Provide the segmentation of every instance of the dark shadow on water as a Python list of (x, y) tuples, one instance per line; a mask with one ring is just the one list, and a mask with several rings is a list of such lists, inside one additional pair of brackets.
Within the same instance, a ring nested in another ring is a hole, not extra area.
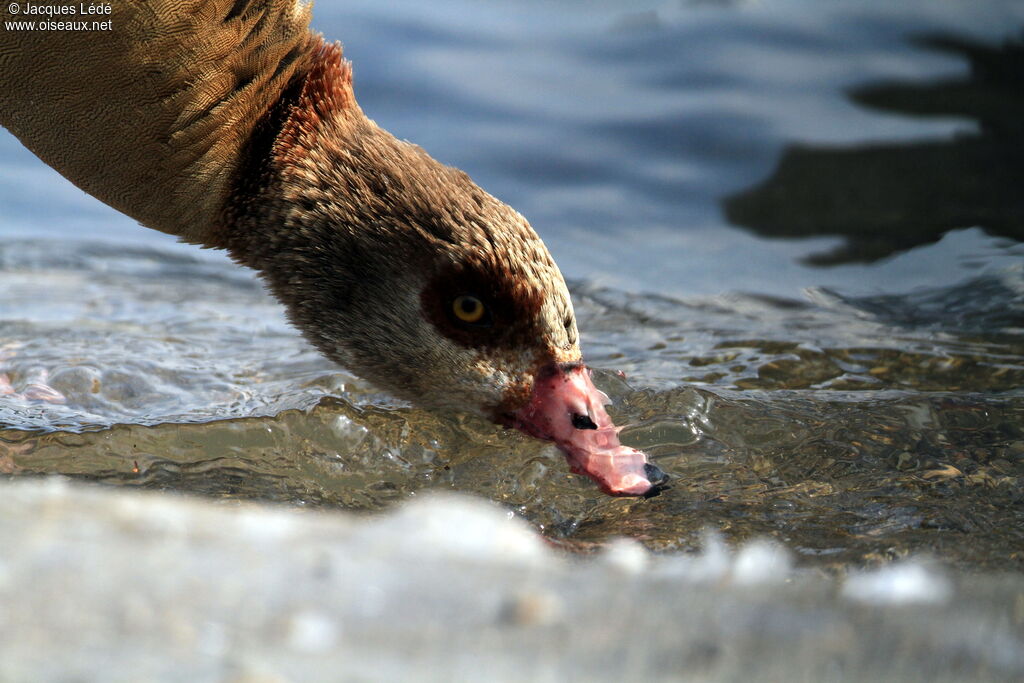
[(978, 133), (918, 142), (826, 147), (795, 144), (786, 149), (776, 170), (765, 182), (723, 199), (723, 211), (730, 222), (767, 237), (845, 236), (846, 243), (834, 251), (811, 255), (807, 262), (816, 265), (874, 261), (901, 251), (939, 240), (948, 230), (977, 226), (994, 236), (1024, 240), (1024, 38), (1016, 37), (996, 46), (948, 35), (931, 35), (914, 41), (925, 48), (964, 57), (971, 67), (968, 77), (924, 83), (899, 82), (875, 83), (851, 90), (850, 99), (869, 108), (917, 117), (965, 117), (977, 122)]

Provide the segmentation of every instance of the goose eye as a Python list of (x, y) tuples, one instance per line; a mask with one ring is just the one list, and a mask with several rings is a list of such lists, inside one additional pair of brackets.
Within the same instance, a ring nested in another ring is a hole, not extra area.
[(469, 324), (480, 324), (485, 322), (486, 307), (480, 299), (471, 295), (460, 295), (453, 300), (452, 305), (452, 312), (457, 320)]

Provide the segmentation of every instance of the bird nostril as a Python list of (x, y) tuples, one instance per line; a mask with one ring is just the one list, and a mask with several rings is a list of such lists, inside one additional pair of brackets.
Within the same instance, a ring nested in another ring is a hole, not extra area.
[(589, 415), (581, 414), (572, 414), (571, 418), (572, 424), (574, 428), (582, 430), (586, 429), (590, 430), (594, 430), (598, 429), (598, 426)]

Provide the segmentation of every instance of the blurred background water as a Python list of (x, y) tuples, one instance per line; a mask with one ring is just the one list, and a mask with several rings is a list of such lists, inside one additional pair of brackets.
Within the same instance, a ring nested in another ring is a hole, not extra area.
[(377, 3), (358, 1), (317, 6), (313, 26), (346, 46), (362, 108), (380, 124), (456, 167), (527, 216), (548, 243), (572, 285), (587, 359), (613, 399), (625, 442), (645, 448), (675, 479), (672, 489), (652, 500), (608, 499), (568, 470), (555, 449), (462, 415), (431, 415), (389, 398), (318, 356), (298, 336), (252, 274), (211, 253), (145, 229), (80, 192), (0, 131), (0, 470), (13, 476), (55, 472), (118, 484), (357, 509), (377, 509), (427, 488), (456, 488), (504, 501), (558, 542), (582, 551), (615, 535), (629, 535), (656, 549), (694, 547), (708, 524), (736, 539), (762, 533), (784, 540), (808, 563), (840, 567), (926, 551), (963, 566), (1019, 569), (1024, 563), (1024, 247), (1024, 3), (941, 0), (828, 2), (509, 2)]

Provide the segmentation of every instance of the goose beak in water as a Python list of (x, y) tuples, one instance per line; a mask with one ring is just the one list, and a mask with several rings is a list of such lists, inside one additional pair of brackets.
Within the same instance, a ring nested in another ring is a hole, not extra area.
[(477, 186), (465, 173), (437, 162), (419, 147), (395, 138), (368, 118), (355, 100), (351, 68), (340, 48), (309, 29), (310, 6), (298, 0), (154, 0), (114, 3), (108, 31), (4, 31), (0, 37), (0, 122), (42, 159), (84, 190), (149, 227), (209, 247), (225, 249), (236, 262), (257, 270), (295, 325), (321, 353), (382, 388), (428, 409), (471, 411), (555, 444), (565, 453), (571, 470), (590, 476), (606, 493), (617, 495), (650, 495), (662, 489), (666, 477), (638, 451), (623, 446), (582, 361), (574, 312), (564, 280), (545, 245), (524, 217)]

